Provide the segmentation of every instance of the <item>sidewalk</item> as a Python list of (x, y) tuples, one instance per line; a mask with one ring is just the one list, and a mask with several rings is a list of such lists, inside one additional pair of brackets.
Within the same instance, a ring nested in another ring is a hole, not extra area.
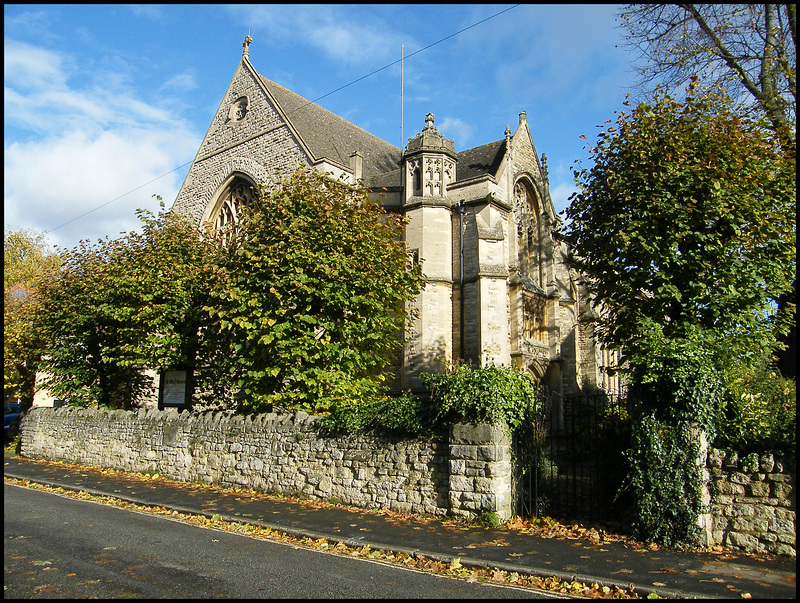
[(123, 472), (108, 476), (90, 467), (77, 472), (62, 465), (31, 461), (4, 452), (4, 475), (72, 490), (83, 490), (96, 495), (106, 495), (139, 504), (161, 506), (181, 512), (209, 516), (218, 515), (226, 521), (245, 522), (283, 531), (293, 535), (337, 542), (360, 547), (368, 544), (373, 549), (420, 554), (430, 558), (446, 561), (458, 556), (463, 566), (490, 567), (545, 577), (553, 576), (582, 582), (626, 588), (633, 584), (641, 597), (653, 592), (664, 597), (699, 598), (740, 598), (748, 592), (753, 598), (796, 598), (796, 564), (793, 558), (751, 557), (738, 553), (714, 554), (640, 549), (629, 543), (605, 542), (598, 544), (585, 540), (546, 538), (507, 528), (489, 528), (446, 525), (430, 518), (412, 518), (374, 511), (322, 507), (301, 502), (249, 496), (160, 479), (149, 481), (129, 478)]

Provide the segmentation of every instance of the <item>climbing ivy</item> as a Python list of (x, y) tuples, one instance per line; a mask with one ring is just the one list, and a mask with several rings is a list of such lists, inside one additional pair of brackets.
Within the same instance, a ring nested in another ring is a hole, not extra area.
[(542, 409), (544, 404), (543, 391), (530, 376), (514, 368), (490, 365), (482, 368), (475, 368), (463, 363), (455, 363), (448, 366), (443, 373), (429, 373), (421, 375), (420, 381), (430, 389), (432, 401), (437, 410), (436, 421), (447, 424), (457, 421), (501, 423), (506, 425), (510, 432), (514, 432)]
[(321, 416), (317, 423), (325, 434), (349, 434), (359, 432), (393, 433), (414, 436), (429, 435), (437, 431), (437, 426), (433, 419), (432, 408), (424, 399), (409, 392), (405, 392), (397, 397), (382, 397), (363, 401), (359, 403), (346, 403), (335, 405), (328, 414)]
[(629, 402), (632, 414), (632, 445), (626, 453), (629, 469), (625, 486), (633, 501), (633, 527), (639, 538), (668, 545), (695, 544), (698, 532), (697, 523), (700, 514), (704, 512), (702, 493), (704, 484), (700, 457), (700, 432), (712, 440), (716, 432), (724, 386), (718, 364), (720, 355), (714, 351), (714, 343), (702, 329), (688, 329), (684, 338), (671, 338), (665, 335), (660, 326), (650, 323), (643, 326), (641, 339), (630, 349)]
[(697, 519), (705, 510), (700, 495), (703, 485), (702, 468), (697, 462), (699, 447), (696, 428), (686, 421), (673, 422), (658, 420), (652, 412), (639, 418), (632, 434), (632, 448), (626, 455), (629, 461), (628, 487), (633, 491), (634, 507), (633, 528), (640, 539), (672, 546), (695, 543), (698, 534)]

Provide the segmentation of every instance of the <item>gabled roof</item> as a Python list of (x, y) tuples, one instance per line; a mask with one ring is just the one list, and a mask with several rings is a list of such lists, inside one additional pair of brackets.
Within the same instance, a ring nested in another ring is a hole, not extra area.
[[(362, 177), (369, 187), (396, 187), (401, 185), (401, 165), (402, 153), (400, 149), (295, 93), (259, 74), (259, 78), (316, 160), (326, 158), (345, 167), (350, 166), (350, 156), (357, 150), (362, 156)], [(463, 151), (458, 153), (457, 180), (462, 181), (485, 175), (496, 175), (506, 151), (506, 139), (501, 140)]]
[(488, 174), (495, 177), (505, 154), (506, 146), (506, 139), (501, 140), (465, 150), (457, 154), (458, 158), (458, 162), (456, 171), (457, 177), (457, 181), (462, 181)]
[(377, 176), (400, 168), (401, 150), (342, 118), (270, 80), (259, 75), (262, 82), (317, 161), (326, 158), (345, 167), (350, 166), (350, 156), (357, 150), (362, 156), (362, 177), (368, 184)]
[(27, 287), (17, 284), (19, 285), (14, 285), (7, 290), (6, 294), (9, 299), (17, 301), (23, 301), (27, 300), (30, 296), (30, 291)]

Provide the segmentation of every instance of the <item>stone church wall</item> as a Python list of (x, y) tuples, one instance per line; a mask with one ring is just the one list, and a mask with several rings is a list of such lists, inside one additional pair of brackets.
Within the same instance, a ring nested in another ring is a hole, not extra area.
[(262, 491), (304, 495), (313, 499), (333, 500), (365, 508), (383, 508), (414, 514), (475, 516), (494, 511), (504, 520), (511, 517), (511, 474), (509, 441), (503, 429), (487, 425), (460, 425), (441, 437), (432, 439), (365, 436), (321, 437), (314, 424), (317, 419), (302, 412), (280, 414), (270, 413), (251, 416), (230, 416), (219, 413), (196, 414), (153, 410), (134, 411), (62, 408), (32, 408), (21, 426), (21, 456), (136, 472), (156, 472), (165, 477), (179, 481), (250, 487)]
[[(240, 68), (217, 113), (198, 152), (197, 158), (174, 205), (175, 210), (194, 219), (199, 223), (213, 194), (223, 184), (223, 180), (236, 171), (245, 172), (259, 182), (267, 183), (275, 179), (276, 174), (290, 174), (300, 163), (308, 163), (308, 158), (300, 151), (287, 126), (266, 99), (250, 73)], [(240, 120), (231, 119), (227, 112), (228, 107), (243, 95), (247, 96), (251, 104), (244, 118)]]
[[(267, 492), (300, 493), (312, 499), (334, 500), (363, 508), (383, 508), (402, 512), (443, 516), (447, 514), (471, 518), (493, 511), (503, 520), (510, 518), (513, 506), (511, 476), (511, 444), (502, 426), (457, 424), (439, 438), (398, 438), (369, 436), (321, 437), (314, 425), (316, 419), (301, 412), (230, 417), (221, 413), (194, 414), (142, 409), (138, 411), (34, 407), (21, 425), (21, 456), (137, 472), (155, 472), (173, 480), (230, 486), (244, 486)], [(708, 545), (718, 544), (742, 550), (796, 556), (796, 470), (793, 461), (768, 454), (739, 457), (734, 453), (710, 449), (706, 460), (712, 496), (710, 503)]]

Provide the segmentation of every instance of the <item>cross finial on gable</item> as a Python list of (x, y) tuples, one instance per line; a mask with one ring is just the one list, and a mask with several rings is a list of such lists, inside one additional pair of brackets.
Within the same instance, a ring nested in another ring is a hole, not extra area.
[(249, 57), (249, 46), (252, 41), (253, 41), (249, 34), (245, 37), (243, 44), (242, 42), (243, 49), (244, 47), (243, 53), (243, 57)]

